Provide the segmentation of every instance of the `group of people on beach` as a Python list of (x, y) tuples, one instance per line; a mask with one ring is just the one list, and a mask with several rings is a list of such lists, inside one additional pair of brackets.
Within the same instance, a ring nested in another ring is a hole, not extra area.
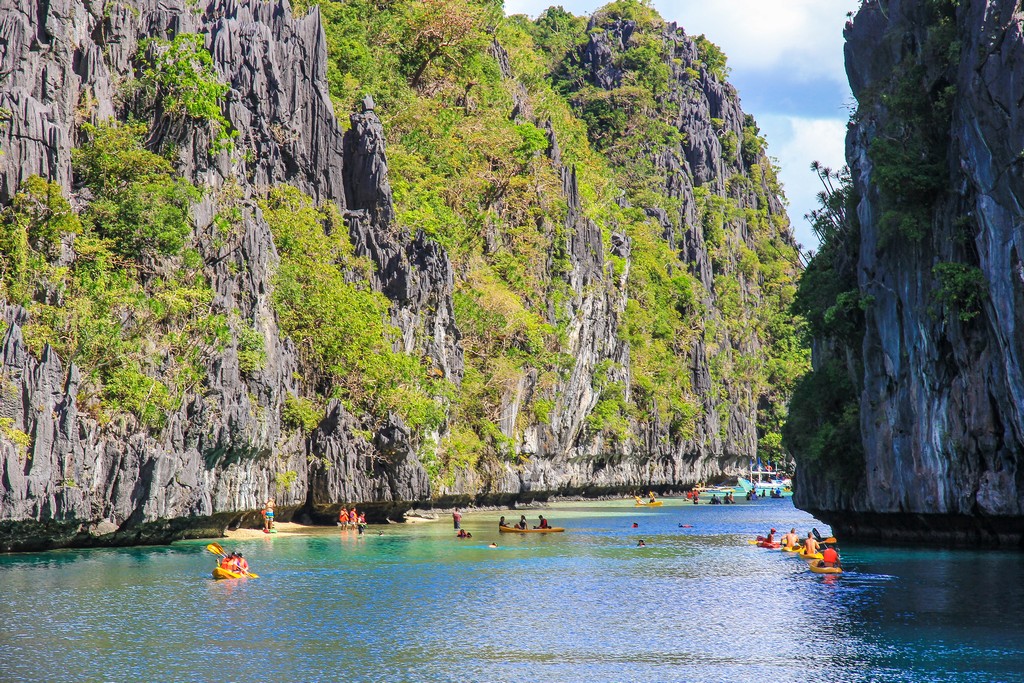
[(339, 515), (338, 521), (338, 525), (344, 528), (357, 528), (359, 534), (364, 534), (367, 525), (365, 512), (359, 513), (354, 505), (350, 510), (346, 505), (342, 505)]

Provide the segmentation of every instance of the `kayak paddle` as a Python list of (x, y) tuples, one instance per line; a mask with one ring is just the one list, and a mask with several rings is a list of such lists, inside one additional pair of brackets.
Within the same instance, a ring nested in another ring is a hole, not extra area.
[(819, 543), (828, 544), (835, 544), (839, 541), (833, 536), (826, 538), (822, 538), (820, 534), (816, 528), (812, 528), (812, 533), (815, 538)]

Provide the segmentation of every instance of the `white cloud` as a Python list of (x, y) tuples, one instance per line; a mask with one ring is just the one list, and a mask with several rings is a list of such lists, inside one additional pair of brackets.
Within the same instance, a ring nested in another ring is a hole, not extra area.
[(703, 34), (722, 47), (733, 70), (770, 70), (784, 64), (793, 74), (808, 80), (825, 77), (846, 84), (842, 47), (842, 32), (847, 12), (856, 10), (861, 0), (731, 0), (727, 3), (704, 0), (655, 0), (655, 6), (666, 19), (677, 21), (690, 35)]
[(579, 0), (564, 2), (540, 0), (507, 0), (503, 3), (506, 15), (521, 14), (526, 14), (534, 18), (550, 6), (555, 5), (561, 5), (568, 11), (578, 15), (592, 13), (599, 5), (587, 0)]
[(775, 115), (765, 115), (758, 118), (758, 124), (769, 143), (769, 154), (776, 159), (781, 169), (780, 178), (790, 203), (789, 214), (797, 241), (807, 248), (816, 249), (818, 242), (804, 216), (817, 206), (816, 196), (822, 187), (815, 173), (810, 170), (811, 163), (816, 161), (835, 170), (845, 165), (845, 145), (846, 121), (842, 119), (816, 119)]

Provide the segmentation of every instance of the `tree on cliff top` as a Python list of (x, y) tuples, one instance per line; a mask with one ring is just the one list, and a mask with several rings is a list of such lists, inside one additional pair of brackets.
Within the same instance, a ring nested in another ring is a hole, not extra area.
[(458, 63), (460, 54), (477, 50), (487, 41), (483, 29), (499, 17), (500, 3), (459, 0), (417, 0), (404, 3), (401, 9), (399, 51), (412, 88), (421, 86), (426, 70), (432, 66), (444, 66)]

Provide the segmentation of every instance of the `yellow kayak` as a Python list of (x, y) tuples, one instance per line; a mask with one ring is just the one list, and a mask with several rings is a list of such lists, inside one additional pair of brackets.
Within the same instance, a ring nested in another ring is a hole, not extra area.
[(797, 554), (800, 558), (806, 561), (810, 562), (815, 560), (819, 560), (823, 559), (823, 555), (820, 553), (816, 553), (809, 555), (803, 550), (797, 551)]
[(813, 561), (809, 562), (808, 566), (811, 572), (822, 574), (840, 574), (844, 571), (839, 567), (825, 567), (824, 562), (819, 560), (820, 561)]
[(214, 579), (218, 580), (227, 579), (250, 578), (258, 578), (258, 575), (251, 572), (247, 574), (238, 572), (234, 572), (230, 570), (219, 567), (214, 567), (212, 574)]
[(649, 502), (645, 503), (640, 501), (635, 502), (635, 507), (656, 507), (664, 505), (662, 501), (657, 501)]
[(552, 527), (540, 529), (536, 528), (518, 529), (520, 528), (505, 526), (499, 526), (499, 532), (504, 533), (549, 533), (564, 532), (566, 529), (559, 527)]

